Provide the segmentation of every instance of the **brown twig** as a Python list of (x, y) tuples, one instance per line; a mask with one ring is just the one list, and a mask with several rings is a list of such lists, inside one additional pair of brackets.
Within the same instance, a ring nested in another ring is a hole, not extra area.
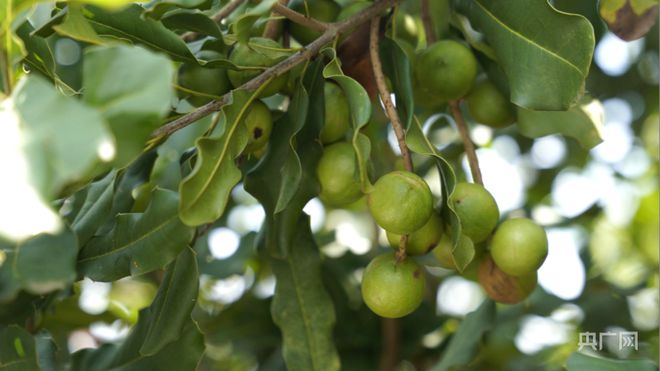
[[(327, 29), (319, 38), (285, 60), (269, 68), (251, 80), (238, 88), (253, 91), (270, 79), (282, 75), (294, 67), (303, 62), (310, 59), (317, 54), (322, 48), (333, 40), (337, 34), (348, 32), (363, 23), (379, 15), (386, 9), (398, 3), (401, 0), (381, 0), (375, 2), (369, 7), (349, 18), (340, 22), (329, 24)], [(225, 104), (229, 101), (230, 93), (227, 93), (217, 100), (212, 101), (181, 117), (166, 124), (152, 132), (152, 137), (157, 138), (166, 136), (189, 125), (210, 114), (217, 111)]]
[[(246, 0), (232, 0), (223, 7), (215, 14), (210, 17), (214, 21), (217, 23), (228, 16), (242, 4)], [(183, 40), (187, 42), (195, 40), (199, 35), (197, 32), (191, 32), (193, 31), (184, 33), (181, 37)]]
[[(404, 162), (405, 169), (411, 172), (414, 170), (409, 150), (405, 142), (405, 132), (397, 111), (391, 99), (391, 95), (386, 84), (379, 53), (379, 34), (380, 18), (375, 18), (371, 20), (369, 39), (369, 51), (374, 75), (380, 98), (385, 108), (386, 113), (392, 124)], [(406, 256), (406, 250), (408, 235), (402, 235), (400, 241), (399, 248), (396, 254), (397, 261), (402, 261)]]
[(398, 319), (386, 318), (381, 318), (382, 338), (382, 347), (379, 368), (382, 371), (394, 371), (399, 361), (400, 335), (400, 324)]
[(7, 51), (3, 49), (0, 49), (0, 71), (2, 74), (3, 85), (3, 89), (4, 93), (8, 96), (12, 93), (12, 89), (11, 85), (12, 81), (11, 72), (11, 65), (10, 65)]
[(307, 28), (317, 31), (323, 32), (328, 28), (328, 24), (317, 20), (313, 18), (305, 16), (304, 14), (300, 13), (278, 3), (277, 3), (272, 8), (273, 12), (281, 15), (285, 17), (291, 21), (299, 24)]
[(470, 168), (473, 180), (477, 184), (483, 185), (483, 182), (475, 147), (471, 139), (459, 105), (459, 101), (455, 100), (449, 102), (453, 116), (456, 122), (458, 130), (462, 139)]
[(421, 19), (424, 27), (427, 45), (433, 44), (436, 40), (429, 5), (429, 0), (421, 0)]
[[(275, 39), (279, 33), (280, 29), (281, 29), (282, 23), (279, 18), (274, 18), (278, 15), (275, 11), (271, 11), (270, 15), (271, 19), (267, 23), (265, 27), (264, 31), (262, 35), (264, 38)], [(278, 0), (278, 4), (286, 7), (289, 1), (287, 0)]]
[(391, 98), (391, 96), (386, 84), (379, 55), (379, 30), (380, 18), (375, 18), (371, 21), (370, 34), (370, 41), (369, 48), (372, 66), (380, 98), (385, 108), (386, 113), (392, 124), (403, 159), (406, 170), (413, 171), (413, 167), (409, 150), (405, 142), (405, 132), (402, 124)]

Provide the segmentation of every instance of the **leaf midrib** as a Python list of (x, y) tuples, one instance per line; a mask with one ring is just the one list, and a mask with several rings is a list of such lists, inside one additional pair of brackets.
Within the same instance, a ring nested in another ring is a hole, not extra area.
[(150, 230), (146, 233), (140, 236), (139, 238), (121, 246), (119, 248), (113, 249), (105, 253), (99, 255), (95, 255), (87, 258), (82, 259), (77, 262), (81, 263), (86, 262), (91, 260), (98, 259), (108, 256), (126, 249), (145, 239), (164, 228), (167, 225), (174, 219), (178, 217), (176, 213), (175, 215), (167, 219), (162, 223), (158, 225), (153, 229)]
[(479, 1), (475, 1), (476, 4), (491, 18), (497, 23), (510, 32), (514, 35), (531, 45), (549, 54), (569, 66), (573, 69), (577, 70), (581, 76), (586, 76), (578, 67), (568, 60), (561, 56), (557, 54), (553, 51), (544, 47), (533, 40), (527, 38), (523, 35), (517, 31), (511, 28), (497, 17), (485, 7)]

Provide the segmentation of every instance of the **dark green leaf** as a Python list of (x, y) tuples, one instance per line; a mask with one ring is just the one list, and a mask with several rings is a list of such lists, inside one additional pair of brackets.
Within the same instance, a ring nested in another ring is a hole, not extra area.
[(159, 189), (155, 189), (152, 195), (151, 201), (144, 213), (119, 214), (116, 218), (116, 224), (109, 234), (94, 238), (80, 251), (78, 265), (80, 273), (96, 281), (112, 281), (128, 275), (140, 275), (162, 267), (171, 262), (190, 241), (193, 235), (193, 230), (182, 224), (177, 215), (178, 198), (175, 192)]
[(196, 143), (198, 154), (193, 170), (180, 184), (179, 190), (181, 195), (179, 210), (181, 220), (187, 225), (194, 226), (212, 222), (219, 218), (224, 212), (231, 189), (241, 180), (241, 173), (235, 162), (236, 158), (241, 154), (248, 141), (248, 134), (245, 126), (242, 122), (249, 105), (259, 93), (242, 90), (233, 90), (231, 102), (223, 107), (218, 125), (222, 130), (218, 137), (200, 137)]
[(277, 281), (275, 294), (271, 309), (273, 319), (283, 333), (283, 355), (289, 370), (312, 370), (327, 371), (340, 369), (339, 357), (335, 348), (332, 334), (335, 321), (334, 307), (321, 280), (320, 267), (320, 256), (309, 227), (308, 216), (301, 216), (298, 229), (292, 240), (292, 245), (286, 260), (272, 258), (271, 265)]
[[(272, 132), (266, 156), (247, 175), (245, 181), (245, 189), (260, 201), (266, 212), (264, 230), (266, 245), (271, 254), (286, 256), (294, 233), (301, 227), (297, 223), (306, 203), (319, 192), (319, 186), (315, 174), (316, 166), (321, 155), (321, 147), (317, 140), (322, 127), (324, 108), (323, 81), (320, 71), (322, 65), (317, 61), (308, 66), (302, 84), (298, 86), (288, 110), (274, 125), (279, 129)], [(277, 213), (278, 206), (287, 206)]]
[(102, 39), (96, 32), (90, 23), (88, 19), (84, 17), (81, 5), (73, 3), (68, 5), (65, 17), (63, 22), (57, 24), (52, 27), (59, 35), (87, 43), (92, 44), (105, 44), (107, 40)]
[(204, 348), (202, 336), (190, 316), (196, 300), (199, 280), (195, 254), (190, 248), (186, 248), (168, 268), (162, 283), (152, 304), (140, 312), (139, 319), (126, 340), (120, 345), (105, 346), (96, 350), (90, 350), (79, 352), (74, 355), (73, 370), (193, 370), (199, 360)]
[(602, 142), (602, 129), (604, 122), (604, 109), (598, 100), (583, 99), (581, 103), (571, 108), (567, 111), (534, 111), (525, 109), (519, 107), (517, 113), (518, 119), (517, 123), (520, 131), (523, 135), (534, 138), (556, 133), (575, 138), (585, 149), (590, 149)]
[(65, 288), (73, 282), (76, 277), (75, 263), (78, 250), (78, 246), (75, 234), (67, 228), (56, 234), (40, 234), (18, 245), (15, 250), (13, 266), (16, 277), (22, 288), (33, 294), (45, 294), (52, 291)]
[(112, 209), (112, 202), (114, 194), (113, 189), (116, 174), (114, 171), (109, 173), (102, 179), (89, 185), (89, 186), (76, 193), (75, 197), (84, 200), (80, 209), (76, 211), (75, 218), (70, 223), (73, 230), (76, 234), (78, 239), (78, 243), (82, 246), (91, 238), (102, 223), (103, 223), (110, 217)]
[(493, 324), (495, 316), (495, 303), (487, 298), (476, 311), (469, 313), (461, 323), (459, 329), (453, 336), (447, 348), (440, 357), (440, 362), (431, 369), (434, 371), (443, 371), (451, 369), (454, 367), (467, 365), (473, 358), (476, 353), (483, 334), (489, 330)]
[[(595, 42), (593, 28), (587, 19), (579, 15), (565, 13), (557, 11), (545, 0), (513, 0), (507, 1), (485, 0), (455, 0), (456, 9), (465, 14), (478, 29), (485, 34), (487, 40), (494, 50), (498, 61), (507, 75), (511, 89), (511, 101), (517, 105), (528, 109), (539, 110), (566, 110), (578, 101), (584, 90), (584, 82), (589, 70)], [(532, 18), (538, 22), (529, 22)]]
[(16, 34), (21, 38), (28, 53), (24, 61), (29, 65), (30, 69), (37, 71), (52, 80), (57, 80), (57, 77), (55, 73), (55, 61), (50, 47), (44, 38), (30, 34), (34, 30), (30, 23), (26, 21), (16, 30)]
[(386, 36), (381, 42), (380, 47), (380, 58), (382, 62), (384, 74), (389, 77), (393, 87), (393, 92), (396, 97), (396, 107), (399, 116), (405, 128), (409, 128), (412, 123), (414, 110), (414, 100), (412, 83), (410, 62), (407, 55), (397, 42)]
[(655, 371), (659, 369), (651, 360), (617, 360), (588, 355), (574, 351), (569, 357), (567, 363), (567, 370), (570, 371)]
[(24, 329), (14, 325), (3, 328), (0, 328), (0, 370), (5, 371), (32, 371), (40, 369), (37, 362), (35, 342), (31, 335)]
[(196, 32), (203, 35), (213, 36), (221, 41), (223, 37), (222, 32), (218, 24), (213, 20), (204, 14), (198, 11), (184, 10), (180, 10), (168, 13), (168, 14), (160, 20), (165, 26), (171, 29), (178, 29)]
[(156, 51), (168, 54), (174, 60), (186, 62), (196, 62), (195, 58), (186, 45), (177, 34), (169, 30), (158, 21), (142, 16), (144, 10), (140, 5), (133, 4), (120, 11), (111, 11), (101, 8), (93, 6), (89, 6), (85, 8), (85, 15), (99, 35), (121, 39), (128, 40), (135, 44), (143, 45)]
[(164, 56), (155, 54), (140, 47), (118, 45), (106, 47), (96, 47), (87, 49), (83, 69), (84, 100), (89, 104), (98, 108), (108, 122), (117, 142), (115, 165), (122, 166), (126, 164), (142, 151), (150, 134), (160, 123), (161, 118), (168, 112), (173, 94), (174, 69), (170, 60)]

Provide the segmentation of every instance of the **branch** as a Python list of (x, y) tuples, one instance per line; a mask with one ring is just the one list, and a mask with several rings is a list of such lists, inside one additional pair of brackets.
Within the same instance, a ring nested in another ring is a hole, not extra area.
[(382, 347), (380, 359), (379, 370), (384, 371), (394, 371), (399, 361), (400, 335), (400, 323), (398, 319), (386, 318), (381, 318), (382, 340)]
[(0, 72), (2, 73), (3, 87), (4, 92), (7, 96), (11, 95), (12, 91), (12, 87), (11, 85), (12, 81), (11, 70), (12, 66), (9, 62), (8, 54), (6, 50), (0, 48)]
[[(214, 22), (219, 23), (223, 19), (230, 15), (233, 11), (241, 5), (246, 0), (232, 0), (219, 10), (217, 13), (210, 17)], [(199, 35), (197, 32), (186, 32), (180, 37), (187, 42), (195, 40)]]
[(477, 184), (483, 185), (483, 182), (479, 166), (478, 157), (477, 158), (475, 147), (469, 136), (468, 130), (459, 106), (459, 101), (454, 100), (449, 103), (451, 108), (452, 114), (455, 120), (464, 145), (473, 180)]
[[(349, 18), (343, 21), (329, 24), (327, 29), (319, 38), (285, 60), (269, 68), (251, 80), (239, 87), (239, 89), (253, 91), (270, 79), (282, 75), (296, 66), (318, 54), (321, 49), (335, 38), (337, 34), (347, 32), (371, 19), (380, 15), (384, 11), (402, 0), (381, 0), (375, 2), (369, 7)], [(152, 132), (152, 137), (157, 138), (166, 136), (189, 125), (194, 122), (214, 112), (218, 111), (221, 107), (229, 102), (231, 91), (217, 100), (212, 101), (181, 117), (164, 125)]]
[[(262, 37), (271, 39), (275, 39), (279, 32), (281, 25), (280, 19), (274, 18), (268, 21), (265, 27)], [(286, 7), (289, 1), (287, 0), (278, 0), (278, 4)], [(274, 17), (278, 14), (273, 10), (271, 13), (271, 17)]]
[(291, 21), (299, 24), (307, 28), (322, 32), (328, 30), (328, 24), (306, 16), (283, 5), (277, 2), (272, 8), (273, 12), (277, 13), (285, 17)]
[(436, 40), (434, 32), (433, 23), (431, 18), (429, 4), (429, 0), (421, 0), (421, 17), (424, 27), (427, 45), (433, 44)]
[[(392, 124), (404, 162), (405, 170), (413, 172), (413, 166), (409, 150), (405, 142), (405, 132), (397, 111), (391, 99), (391, 94), (387, 87), (379, 54), (379, 32), (380, 18), (373, 18), (371, 21), (369, 39), (369, 51), (374, 75), (380, 98), (385, 108), (386, 113)], [(398, 249), (396, 255), (397, 261), (402, 261), (406, 256), (406, 248), (408, 240), (408, 236), (404, 234), (401, 237)]]

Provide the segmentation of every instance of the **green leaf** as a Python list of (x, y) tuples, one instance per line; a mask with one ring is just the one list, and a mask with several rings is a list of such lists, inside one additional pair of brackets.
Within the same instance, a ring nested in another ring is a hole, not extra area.
[(409, 128), (413, 120), (414, 108), (414, 100), (411, 73), (411, 66), (407, 55), (397, 42), (389, 37), (386, 37), (381, 40), (379, 55), (383, 65), (383, 71), (385, 75), (389, 77), (393, 87), (393, 92), (396, 97), (396, 107), (399, 116), (405, 129)]
[(276, 0), (265, 0), (258, 3), (260, 4), (251, 9), (246, 13), (239, 16), (233, 23), (233, 31), (239, 43), (247, 44), (251, 36), (251, 30), (255, 22), (270, 12), (271, 9)]
[(167, 27), (171, 29), (178, 29), (196, 32), (203, 35), (212, 36), (222, 41), (223, 35), (218, 23), (199, 11), (183, 10), (179, 10), (166, 14), (160, 21)]
[(0, 248), (0, 266), (0, 304), (8, 303), (14, 300), (20, 290), (20, 285), (14, 272), (13, 265), (15, 251), (12, 249), (6, 249)]
[(371, 101), (365, 89), (356, 80), (344, 75), (341, 69), (341, 64), (334, 49), (324, 49), (323, 53), (332, 60), (324, 67), (323, 74), (325, 78), (334, 80), (342, 89), (349, 103), (351, 126), (353, 131), (352, 136), (352, 142), (356, 156), (360, 181), (363, 192), (367, 193), (371, 187), (368, 175), (368, 165), (371, 149), (371, 143), (367, 136), (361, 133), (361, 129), (368, 123), (372, 112)]
[[(151, 18), (161, 20), (168, 15), (173, 12), (175, 12), (181, 8), (187, 8), (187, 9), (200, 7), (206, 3), (210, 3), (212, 0), (165, 0), (154, 3), (152, 7), (148, 9), (145, 15)], [(204, 7), (208, 9), (208, 6)]]
[(29, 76), (21, 80), (13, 95), (13, 102), (18, 126), (24, 145), (24, 160), (28, 163), (31, 176), (37, 189), (46, 197), (51, 197), (68, 182), (79, 180), (99, 158), (99, 147), (110, 142), (110, 137), (104, 126), (104, 121), (97, 111), (82, 104), (78, 100), (61, 95), (48, 83), (40, 77)]
[(76, 278), (75, 262), (78, 251), (76, 236), (69, 229), (65, 229), (58, 234), (40, 234), (18, 245), (15, 250), (13, 265), (16, 277), (22, 288), (31, 293), (40, 295), (69, 286)]
[(117, 142), (117, 154), (115, 160), (117, 166), (124, 166), (143, 150), (144, 145), (150, 134), (159, 125), (161, 120), (170, 108), (170, 102), (173, 97), (172, 83), (174, 79), (174, 69), (170, 60), (165, 57), (135, 46), (118, 45), (106, 47), (95, 47), (87, 49), (84, 61), (83, 74), (84, 101), (98, 108), (109, 123)]
[(197, 299), (197, 295), (199, 284), (199, 274), (194, 252), (189, 248), (185, 248), (179, 256), (168, 268), (154, 300), (149, 307), (140, 311), (138, 323), (129, 337), (123, 345), (119, 353), (121, 359), (125, 352), (131, 354), (138, 348), (140, 355), (147, 356), (154, 355), (168, 344), (178, 339), (187, 323), (190, 319), (190, 315)]
[(432, 371), (443, 371), (453, 369), (459, 366), (465, 366), (471, 361), (477, 352), (482, 336), (492, 327), (495, 317), (495, 303), (487, 298), (476, 311), (469, 313), (461, 323), (459, 329), (453, 336), (449, 344), (446, 349), (440, 357), (440, 362), (432, 368)]
[(97, 111), (86, 106), (74, 98), (64, 96), (58, 93), (53, 86), (35, 73), (21, 80), (14, 91), (13, 96), (0, 104), (0, 155), (8, 164), (15, 164), (4, 169), (3, 181), (0, 185), (0, 204), (4, 205), (0, 212), (0, 234), (14, 241), (20, 241), (42, 232), (56, 233), (62, 226), (59, 216), (51, 208), (49, 203), (67, 184), (85, 180), (97, 170), (92, 166), (99, 162), (101, 149), (105, 147), (112, 149), (111, 136), (104, 126), (104, 120)]
[(335, 322), (335, 316), (333, 304), (321, 280), (320, 256), (309, 227), (309, 218), (301, 215), (298, 229), (292, 240), (292, 245), (286, 260), (272, 259), (271, 265), (277, 281), (275, 294), (271, 308), (272, 317), (277, 326), (281, 329), (283, 338), (283, 355), (289, 370), (340, 370), (340, 362), (333, 340), (333, 329)]
[(114, 192), (113, 188), (116, 172), (109, 173), (102, 179), (89, 185), (89, 186), (76, 193), (75, 197), (84, 199), (80, 209), (76, 211), (75, 218), (70, 223), (73, 230), (77, 236), (79, 244), (82, 246), (91, 238), (102, 223), (111, 215)]
[[(511, 101), (517, 105), (531, 110), (566, 110), (578, 101), (584, 90), (584, 82), (589, 70), (594, 48), (594, 32), (590, 22), (582, 16), (560, 12), (555, 9), (545, 0), (513, 0), (507, 1), (485, 0), (455, 0), (456, 9), (466, 15), (470, 20), (485, 36), (489, 44), (493, 47), (498, 61), (507, 75), (511, 89)], [(533, 23), (529, 19), (539, 20)]]
[(27, 21), (16, 29), (16, 34), (23, 42), (28, 53), (25, 57), (24, 61), (29, 66), (31, 70), (37, 71), (46, 77), (52, 80), (56, 80), (57, 78), (55, 71), (56, 66), (52, 51), (50, 47), (45, 39), (31, 34), (34, 29)]
[(74, 354), (73, 370), (169, 370), (194, 370), (204, 350), (203, 337), (191, 319), (191, 312), (196, 302), (199, 280), (195, 254), (190, 248), (185, 248), (174, 262), (169, 265), (157, 294), (150, 306), (140, 311), (138, 322), (124, 342), (119, 345), (105, 346), (96, 350), (87, 350)]
[(567, 370), (570, 371), (655, 371), (659, 369), (651, 360), (618, 360), (589, 355), (577, 352), (573, 352), (569, 357), (567, 363)]
[(100, 180), (92, 183), (74, 194), (70, 200), (73, 210), (65, 216), (78, 238), (79, 245), (83, 246), (95, 235), (102, 235), (107, 233), (115, 226), (115, 216), (120, 213), (125, 213), (130, 211), (134, 203), (133, 190), (148, 180), (157, 156), (156, 151), (150, 151), (143, 154), (128, 167), (117, 172), (113, 170)]
[(406, 142), (410, 150), (416, 153), (433, 157), (439, 171), (440, 177), (442, 197), (441, 214), (445, 223), (448, 223), (451, 230), (453, 246), (452, 249), (452, 255), (457, 268), (459, 272), (463, 271), (473, 259), (475, 255), (474, 247), (470, 245), (470, 249), (460, 248), (460, 238), (462, 231), (460, 220), (449, 200), (454, 190), (456, 182), (456, 178), (452, 167), (442, 156), (433, 144), (428, 139), (424, 133), (423, 129), (416, 116), (413, 123), (406, 134)]
[(133, 4), (120, 11), (111, 11), (93, 6), (86, 7), (84, 13), (96, 31), (99, 36), (127, 40), (135, 44), (139, 44), (168, 55), (175, 60), (185, 62), (195, 62), (195, 58), (182, 39), (175, 33), (168, 29), (161, 23), (148, 17), (142, 17), (144, 10), (140, 5)]
[(180, 184), (179, 190), (181, 195), (179, 210), (180, 218), (186, 225), (195, 226), (212, 222), (219, 218), (224, 212), (231, 189), (241, 180), (241, 173), (236, 164), (235, 160), (245, 148), (248, 140), (247, 130), (242, 122), (249, 105), (257, 96), (260, 91), (250, 92), (243, 90), (234, 90), (231, 94), (231, 102), (222, 107), (221, 116), (218, 124), (222, 129), (222, 133), (215, 137), (202, 137), (197, 140), (196, 145), (198, 156), (193, 170)]
[(575, 138), (585, 149), (590, 149), (602, 142), (602, 130), (604, 119), (604, 109), (599, 101), (586, 98), (580, 104), (573, 107), (567, 111), (533, 111), (518, 107), (517, 115), (518, 119), (517, 123), (520, 131), (523, 135), (534, 138), (556, 133)]
[(35, 341), (31, 335), (24, 329), (15, 325), (0, 328), (0, 370), (5, 371), (31, 371), (40, 369), (37, 360)]
[(81, 5), (73, 3), (67, 6), (64, 21), (52, 27), (58, 34), (64, 36), (87, 43), (100, 45), (106, 43), (107, 41), (98, 36), (98, 35), (88, 20), (83, 14)]
[(137, 276), (161, 268), (173, 260), (190, 241), (193, 235), (193, 230), (182, 224), (177, 215), (178, 198), (175, 192), (159, 189), (153, 190), (151, 202), (144, 213), (119, 214), (116, 218), (116, 224), (109, 234), (93, 238), (79, 253), (78, 268), (81, 274), (98, 281), (112, 281), (128, 275)]
[(321, 147), (317, 139), (321, 130), (324, 117), (324, 105), (323, 80), (321, 74), (321, 65), (318, 60), (308, 66), (302, 81), (297, 87), (288, 110), (273, 126), (279, 129), (272, 132), (266, 155), (247, 175), (245, 181), (245, 189), (260, 201), (265, 210), (266, 216), (264, 231), (267, 249), (273, 254), (283, 257), (287, 255), (293, 236), (300, 227), (297, 223), (306, 203), (319, 193), (319, 185), (315, 175), (317, 163), (321, 155)]

